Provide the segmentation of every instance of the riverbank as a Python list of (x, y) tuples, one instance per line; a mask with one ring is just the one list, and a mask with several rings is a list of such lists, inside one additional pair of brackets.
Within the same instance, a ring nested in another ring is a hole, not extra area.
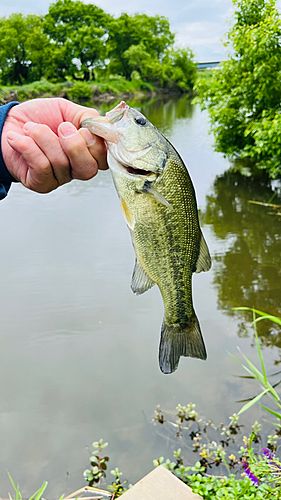
[(109, 103), (117, 98), (124, 99), (134, 98), (140, 100), (148, 97), (163, 96), (161, 95), (170, 96), (181, 95), (179, 91), (156, 88), (155, 86), (140, 79), (132, 80), (127, 80), (119, 75), (106, 80), (86, 82), (84, 81), (69, 81), (54, 83), (44, 79), (20, 86), (0, 86), (0, 103), (4, 104), (13, 100), (17, 100), (22, 101), (42, 97), (61, 97), (66, 98), (78, 103), (85, 104), (93, 101), (104, 103)]

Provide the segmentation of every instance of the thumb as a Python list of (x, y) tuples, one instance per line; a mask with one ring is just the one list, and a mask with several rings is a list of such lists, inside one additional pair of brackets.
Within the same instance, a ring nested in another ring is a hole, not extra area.
[(61, 138), (70, 138), (78, 134), (78, 131), (76, 127), (72, 122), (68, 121), (61, 123), (58, 128), (58, 136)]

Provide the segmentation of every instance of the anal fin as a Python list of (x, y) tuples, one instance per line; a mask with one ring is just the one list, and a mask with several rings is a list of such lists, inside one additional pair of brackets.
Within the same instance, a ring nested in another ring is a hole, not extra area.
[(131, 288), (133, 292), (140, 295), (149, 289), (154, 285), (154, 282), (150, 279), (136, 259), (131, 284)]
[(196, 264), (195, 273), (199, 273), (203, 271), (208, 271), (211, 267), (211, 259), (208, 247), (206, 242), (202, 233), (201, 232), (200, 246), (199, 255)]

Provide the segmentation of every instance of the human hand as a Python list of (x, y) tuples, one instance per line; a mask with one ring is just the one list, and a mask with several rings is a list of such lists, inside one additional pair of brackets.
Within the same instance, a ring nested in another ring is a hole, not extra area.
[(78, 129), (83, 119), (90, 117), (95, 117), (99, 114), (96, 110), (79, 105), (62, 98), (42, 98), (24, 102), (11, 108), (5, 121), (2, 134), (2, 152), (5, 165), (12, 176), (26, 187), (39, 193), (47, 193), (74, 179), (87, 180), (95, 176), (98, 169), (107, 169), (106, 156), (106, 147), (104, 142), (101, 138), (94, 135), (84, 128)]

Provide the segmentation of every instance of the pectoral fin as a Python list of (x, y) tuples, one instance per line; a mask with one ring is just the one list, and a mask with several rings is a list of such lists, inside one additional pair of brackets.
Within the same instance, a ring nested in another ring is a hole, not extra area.
[(154, 188), (149, 181), (146, 181), (144, 184), (143, 188), (143, 192), (150, 193), (148, 194), (152, 195), (157, 202), (169, 208), (172, 208), (171, 204), (165, 198), (165, 197)]
[(200, 249), (195, 271), (197, 273), (199, 273), (203, 271), (208, 271), (211, 267), (211, 259), (208, 247), (202, 233), (201, 232)]
[(131, 288), (133, 292), (139, 295), (143, 293), (149, 289), (154, 285), (154, 282), (150, 279), (136, 259), (135, 264), (135, 265), (132, 277)]
[(130, 230), (133, 231), (134, 229), (135, 223), (135, 219), (133, 214), (130, 210), (127, 204), (124, 199), (121, 199), (121, 207), (123, 215)]

